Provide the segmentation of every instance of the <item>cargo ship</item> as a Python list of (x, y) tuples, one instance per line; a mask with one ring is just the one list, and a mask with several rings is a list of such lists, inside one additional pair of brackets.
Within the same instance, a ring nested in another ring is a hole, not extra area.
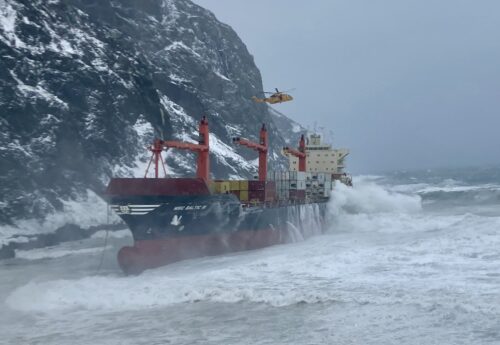
[[(336, 183), (351, 184), (350, 176), (343, 172), (345, 158), (349, 152), (341, 149), (336, 150), (321, 143), (321, 136), (313, 134), (306, 139), (303, 134), (297, 148), (284, 147), (282, 153), (288, 157), (290, 167), (288, 171), (267, 171), (268, 135), (265, 124), (260, 130), (258, 143), (242, 138), (233, 138), (233, 144), (244, 146), (257, 151), (259, 156), (258, 177), (253, 180), (211, 180), (209, 159), (210, 147), (208, 120), (204, 116), (199, 123), (199, 143), (191, 143), (156, 139), (149, 148), (152, 154), (144, 178), (112, 178), (104, 194), (112, 209), (127, 225), (132, 232), (134, 245), (121, 248), (118, 254), (118, 263), (125, 274), (138, 274), (147, 269), (154, 268), (185, 259), (217, 255), (230, 252), (249, 250), (300, 240), (323, 232), (326, 226), (327, 202)], [(194, 151), (197, 156), (196, 177), (173, 178), (168, 176), (162, 154), (166, 149), (180, 149)], [(147, 173), (152, 173), (154, 177), (149, 178)]]

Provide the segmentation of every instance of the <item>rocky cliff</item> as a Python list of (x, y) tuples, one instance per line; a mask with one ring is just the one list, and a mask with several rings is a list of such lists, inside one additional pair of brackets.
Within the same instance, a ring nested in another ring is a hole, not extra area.
[[(230, 27), (218, 21), (212, 13), (187, 0), (0, 0), (0, 192), (0, 220), (4, 238), (20, 231), (50, 231), (66, 223), (78, 223), (83, 226), (97, 224), (105, 219), (106, 208), (98, 196), (112, 176), (141, 176), (148, 157), (145, 147), (153, 137), (174, 138), (195, 142), (197, 122), (202, 115), (208, 115), (211, 133), (211, 168), (214, 178), (251, 177), (256, 173), (256, 153), (231, 145), (231, 137), (238, 136), (256, 139), (261, 122), (267, 123), (272, 149), (269, 156), (271, 166), (280, 166), (285, 162), (278, 151), (288, 140), (296, 140), (300, 127), (278, 113), (271, 113), (266, 106), (254, 103), (250, 98), (263, 90), (260, 73), (245, 45)], [(166, 159), (170, 174), (192, 174), (194, 170), (194, 155), (184, 152), (169, 152)]]

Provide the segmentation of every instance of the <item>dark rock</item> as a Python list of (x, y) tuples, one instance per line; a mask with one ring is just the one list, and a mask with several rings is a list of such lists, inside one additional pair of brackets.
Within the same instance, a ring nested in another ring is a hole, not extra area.
[(12, 242), (7, 245), (0, 246), (0, 260), (14, 258), (15, 256), (15, 250), (28, 250), (58, 245), (64, 242), (75, 241), (89, 238), (92, 235), (96, 232), (102, 230), (114, 231), (126, 228), (126, 227), (123, 223), (116, 224), (108, 224), (91, 227), (87, 229), (83, 229), (76, 225), (72, 224), (68, 224), (51, 233), (42, 234), (30, 236), (23, 236), (28, 238), (28, 241)]
[[(270, 134), (270, 165), (276, 167), (285, 164), (279, 152), (285, 141), (266, 106), (252, 102), (250, 98), (263, 90), (260, 73), (246, 47), (230, 27), (219, 22), (212, 13), (187, 0), (107, 1), (69, 0), (47, 1), (8, 0), (2, 3), (1, 20), (8, 18), (14, 22), (13, 30), (0, 25), (0, 189), (2, 196), (0, 207), (0, 224), (13, 224), (20, 219), (43, 219), (47, 214), (63, 211), (64, 200), (75, 200), (89, 189), (99, 193), (112, 175), (128, 175), (145, 150), (146, 143), (154, 136), (196, 140), (196, 123), (202, 115), (208, 115), (214, 142), (211, 158), (211, 169), (215, 177), (226, 178), (230, 175), (250, 177), (255, 174), (255, 166), (247, 163), (257, 157), (254, 152), (238, 147), (231, 149), (236, 156), (215, 149), (231, 144), (232, 136), (245, 136), (255, 140), (261, 123), (266, 121)], [(181, 174), (193, 174), (194, 155), (177, 152), (167, 158), (169, 171)], [(81, 238), (83, 230), (76, 225), (60, 229), (53, 235), (42, 236), (39, 241), (51, 246), (61, 240)], [(140, 124), (150, 124), (153, 133), (140, 132)]]

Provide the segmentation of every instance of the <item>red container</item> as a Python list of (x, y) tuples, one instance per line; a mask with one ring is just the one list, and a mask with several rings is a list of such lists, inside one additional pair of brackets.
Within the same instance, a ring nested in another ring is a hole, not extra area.
[(272, 190), (268, 191), (266, 191), (266, 196), (265, 194), (266, 200), (267, 201), (273, 201), (277, 199), (277, 192)]
[(264, 191), (265, 189), (266, 182), (264, 181), (263, 181), (252, 180), (248, 181), (248, 190), (251, 191)]
[(274, 181), (266, 181), (265, 186), (266, 191), (269, 190), (276, 190), (276, 182)]
[(249, 201), (257, 200), (262, 202), (265, 201), (265, 191), (263, 190), (254, 191), (256, 190), (250, 190), (248, 193)]
[(105, 192), (106, 196), (148, 196), (152, 195), (157, 196), (177, 196), (200, 195), (209, 195), (210, 192), (206, 183), (203, 179), (197, 178), (112, 178)]
[(265, 200), (268, 201), (272, 201), (276, 199), (276, 193), (277, 195), (276, 188), (276, 183), (273, 181), (267, 181), (265, 185)]
[(305, 200), (305, 190), (290, 190), (289, 193), (289, 198), (293, 200)]

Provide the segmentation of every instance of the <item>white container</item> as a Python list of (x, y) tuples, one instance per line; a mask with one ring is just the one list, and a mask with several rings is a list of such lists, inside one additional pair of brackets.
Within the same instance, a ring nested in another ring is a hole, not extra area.
[(306, 180), (306, 172), (297, 172), (297, 180), (304, 181)]
[(325, 180), (325, 174), (323, 173), (318, 173), (317, 178), (318, 181), (320, 182), (324, 182)]
[(287, 191), (280, 191), (279, 195), (278, 193), (279, 199), (284, 200), (288, 199), (289, 197), (289, 192)]
[(332, 188), (332, 182), (330, 181), (326, 181), (324, 184), (325, 191), (326, 189), (331, 190)]

